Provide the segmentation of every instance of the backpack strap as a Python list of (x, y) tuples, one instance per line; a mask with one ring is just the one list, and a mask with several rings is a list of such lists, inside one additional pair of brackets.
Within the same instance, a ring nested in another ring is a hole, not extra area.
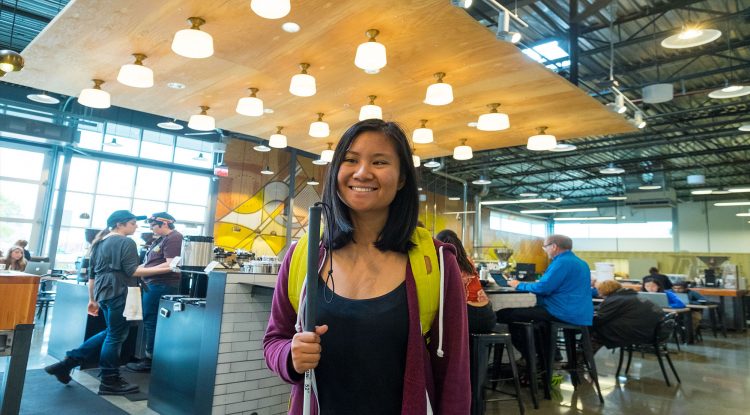
[[(440, 270), (437, 253), (432, 237), (426, 229), (417, 227), (410, 240), (416, 245), (408, 253), (410, 264), (415, 281), (419, 306), (421, 331), (424, 336), (428, 333), (438, 311), (440, 298)], [(299, 313), (300, 302), (307, 272), (307, 263), (306, 259), (308, 242), (307, 234), (300, 238), (293, 252), (289, 269), (288, 284), (288, 298), (295, 312)], [(428, 273), (427, 262), (431, 265)]]
[(298, 241), (292, 254), (292, 258), (290, 263), (288, 279), (288, 298), (295, 312), (299, 313), (299, 306), (302, 290), (305, 283), (307, 271), (307, 255), (308, 237), (306, 233)]
[[(438, 259), (433, 239), (429, 232), (425, 229), (417, 227), (410, 240), (416, 245), (408, 251), (410, 264), (416, 285), (420, 316), (421, 330), (422, 334), (426, 335), (429, 331), (437, 313), (439, 307), (440, 291), (440, 271)], [(430, 264), (429, 271), (426, 263)]]

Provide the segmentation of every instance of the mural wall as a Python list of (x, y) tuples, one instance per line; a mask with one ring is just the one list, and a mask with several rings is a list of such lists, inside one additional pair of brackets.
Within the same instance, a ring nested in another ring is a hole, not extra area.
[[(297, 156), (295, 180), (295, 189), (291, 193), (289, 187), (290, 177), (289, 172), (291, 153), (284, 150), (274, 150), (264, 153), (253, 150), (254, 143), (235, 139), (229, 142), (226, 150), (225, 161), (229, 169), (228, 177), (220, 178), (219, 192), (216, 211), (214, 236), (216, 245), (232, 251), (239, 249), (253, 251), (257, 255), (282, 255), (287, 244), (287, 226), (292, 228), (292, 238), (297, 239), (304, 233), (307, 223), (307, 208), (320, 199), (322, 185), (312, 186), (307, 184), (309, 178), (316, 174), (319, 181), (323, 169), (312, 164), (312, 159)], [(290, 192), (292, 197), (292, 223), (287, 223), (286, 210), (290, 200)], [(260, 170), (267, 166), (275, 173), (271, 175), (261, 175)]]

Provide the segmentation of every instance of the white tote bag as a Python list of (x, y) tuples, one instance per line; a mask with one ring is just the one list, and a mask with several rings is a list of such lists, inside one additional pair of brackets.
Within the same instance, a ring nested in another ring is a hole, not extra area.
[(140, 287), (128, 287), (128, 293), (126, 299), (123, 315), (128, 321), (133, 320), (142, 320), (142, 311), (141, 292)]

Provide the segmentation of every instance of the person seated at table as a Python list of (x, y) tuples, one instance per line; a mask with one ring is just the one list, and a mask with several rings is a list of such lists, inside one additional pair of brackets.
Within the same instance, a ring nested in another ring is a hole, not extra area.
[(664, 292), (668, 299), (668, 303), (670, 308), (685, 308), (686, 306), (674, 293), (671, 289), (665, 289), (657, 279), (645, 279), (643, 286), (644, 291), (651, 292)]
[(623, 287), (620, 283), (612, 280), (598, 282), (597, 287), (599, 294), (604, 300), (594, 314), (593, 323), (593, 332), (592, 345), (594, 349), (594, 353), (603, 346), (609, 349), (637, 344), (648, 343), (652, 341), (657, 324), (664, 315), (663, 311), (654, 303), (638, 297), (637, 292)]
[(25, 258), (27, 262), (32, 260), (31, 259), (31, 254), (26, 248), (28, 245), (28, 241), (24, 240), (20, 240), (16, 241), (15, 246), (18, 246), (22, 248), (24, 252), (24, 258)]
[(649, 275), (643, 277), (642, 291), (646, 291), (645, 284), (647, 279), (654, 280), (658, 281), (664, 290), (668, 290), (672, 289), (673, 284), (669, 278), (665, 275), (660, 273), (656, 267), (651, 267), (649, 270)]
[(442, 242), (451, 244), (456, 248), (457, 252), (456, 258), (460, 269), (466, 296), (469, 333), (475, 334), (490, 333), (496, 325), (496, 317), (489, 299), (482, 287), (476, 268), (473, 263), (469, 258), (461, 241), (454, 231), (446, 229), (437, 234), (436, 239)]
[(24, 249), (19, 246), (13, 246), (9, 250), (5, 260), (6, 269), (16, 271), (24, 271), (27, 265), (27, 261), (24, 256)]
[[(673, 291), (677, 293), (683, 293), (688, 295), (688, 299), (690, 304), (706, 304), (707, 302), (706, 298), (702, 295), (695, 291), (689, 290), (687, 282), (678, 282), (673, 285)], [(697, 309), (693, 309), (691, 313), (692, 319), (693, 329), (697, 334), (700, 323), (702, 319), (703, 310)]]
[[(537, 303), (536, 307), (500, 309), (497, 313), (498, 322), (508, 324), (514, 346), (521, 352), (527, 363), (530, 351), (526, 350), (524, 328), (513, 322), (530, 322), (545, 323), (556, 321), (577, 325), (589, 326), (592, 324), (593, 310), (590, 269), (587, 264), (572, 252), (572, 239), (563, 235), (550, 235), (545, 239), (542, 248), (551, 261), (544, 274), (539, 281), (531, 283), (514, 280), (509, 281), (509, 285), (519, 291), (537, 294)], [(540, 350), (543, 356), (547, 355), (545, 349), (549, 335), (549, 325), (545, 324), (542, 331), (542, 339)]]

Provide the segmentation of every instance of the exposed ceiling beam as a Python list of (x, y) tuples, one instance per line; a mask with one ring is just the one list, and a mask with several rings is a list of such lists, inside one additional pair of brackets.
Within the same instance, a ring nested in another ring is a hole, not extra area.
[(0, 6), (0, 11), (4, 14), (8, 13), (13, 14), (37, 21), (45, 25), (49, 23), (52, 19), (48, 17), (40, 15), (21, 9), (13, 7), (8, 4), (2, 3)]
[(576, 14), (571, 23), (579, 23), (583, 21), (589, 17), (595, 14), (608, 5), (609, 5), (612, 0), (597, 0), (587, 7), (581, 12)]
[[(669, 1), (653, 6), (647, 6), (639, 8), (637, 12), (618, 17), (613, 24), (618, 25), (624, 23), (659, 14), (696, 3), (704, 2), (707, 0), (680, 0), (676, 1)], [(583, 29), (582, 34), (594, 32), (603, 29), (608, 28), (609, 24), (603, 24), (599, 25), (593, 25)]]

